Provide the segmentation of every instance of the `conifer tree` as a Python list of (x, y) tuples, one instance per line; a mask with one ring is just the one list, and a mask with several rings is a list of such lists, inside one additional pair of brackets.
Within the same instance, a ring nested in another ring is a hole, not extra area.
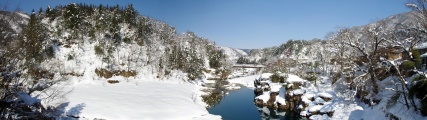
[(23, 31), (20, 37), (22, 44), (20, 45), (24, 45), (25, 60), (26, 60), (25, 66), (26, 66), (30, 69), (35, 68), (37, 63), (38, 63), (42, 62), (43, 58), (42, 54), (43, 44), (46, 38), (46, 35), (45, 30), (40, 21), (36, 16), (33, 9), (32, 15), (31, 13), (30, 18), (28, 25), (27, 26)]

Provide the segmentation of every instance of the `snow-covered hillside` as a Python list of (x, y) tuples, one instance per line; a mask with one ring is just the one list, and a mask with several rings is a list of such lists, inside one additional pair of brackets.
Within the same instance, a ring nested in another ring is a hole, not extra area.
[[(83, 117), (91, 119), (99, 118), (116, 119), (132, 119), (141, 118), (152, 119), (159, 118), (168, 119), (172, 117), (183, 119), (216, 119), (220, 117), (209, 115), (204, 104), (200, 99), (201, 92), (199, 86), (190, 82), (195, 79), (205, 79), (205, 69), (215, 69), (228, 64), (222, 63), (224, 58), (218, 46), (206, 39), (199, 37), (194, 32), (176, 33), (174, 28), (163, 22), (148, 17), (135, 15), (131, 4), (125, 8), (116, 6), (105, 7), (101, 5), (97, 7), (80, 4), (70, 4), (65, 6), (58, 6), (54, 8), (48, 7), (45, 12), (33, 13), (29, 15), (4, 11), (0, 12), (2, 27), (2, 37), (1, 42), (4, 47), (0, 47), (0, 59), (2, 78), (11, 75), (16, 78), (22, 75), (21, 80), (12, 84), (27, 85), (23, 91), (41, 102), (46, 107), (60, 109), (65, 106), (59, 102), (64, 102), (69, 105), (58, 115), (50, 115), (50, 117)], [(67, 93), (67, 91), (55, 89), (40, 89), (39, 85), (44, 87), (59, 86), (69, 88), (70, 92), (65, 98), (56, 100), (58, 102), (52, 102), (52, 95), (62, 92)], [(27, 56), (39, 56), (35, 60)], [(36, 113), (42, 109), (35, 109)], [(116, 109), (126, 107), (129, 109)], [(100, 112), (101, 108), (106, 110)], [(135, 108), (136, 104), (141, 105)], [(18, 48), (27, 48), (23, 50)]]
[(244, 57), (249, 55), (248, 54), (242, 50), (228, 47), (220, 46), (221, 52), (222, 50), (224, 54), (227, 55), (228, 60), (235, 61), (233, 62), (238, 61), (236, 60), (240, 57)]
[[(145, 16), (139, 16), (131, 4), (128, 7), (74, 4), (61, 5), (28, 15), (16, 12), (0, 11), (0, 70), (1, 74), (0, 93), (0, 119), (27, 119), (37, 117), (41, 119), (159, 119), (220, 119), (220, 116), (208, 114), (201, 96), (211, 89), (203, 86), (207, 83), (211, 84), (217, 82), (207, 78), (222, 80), (228, 78), (233, 78), (226, 87), (235, 89), (240, 88), (239, 84), (252, 88), (257, 86), (253, 80), (259, 77), (255, 75), (245, 76), (259, 72), (276, 72), (287, 77), (288, 87), (299, 86), (293, 90), (289, 90), (290, 96), (299, 95), (305, 104), (298, 107), (302, 115), (312, 115), (311, 119), (384, 119), (396, 117), (406, 119), (426, 119), (419, 113), (427, 114), (427, 103), (418, 97), (427, 93), (419, 92), (417, 88), (425, 91), (426, 76), (420, 68), (421, 57), (412, 54), (414, 48), (424, 48), (427, 36), (420, 22), (420, 15), (414, 12), (402, 13), (368, 25), (342, 29), (327, 36), (328, 40), (290, 40), (278, 46), (251, 50), (250, 54), (240, 49), (217, 46), (206, 38), (199, 37), (193, 32), (177, 33), (175, 28), (164, 22)], [(255, 68), (235, 69), (234, 74), (230, 65), (240, 59), (245, 63), (252, 63), (267, 67), (261, 69)], [(268, 102), (271, 93), (257, 98), (263, 103)], [(284, 84), (269, 82), (275, 92)], [(283, 94), (278, 94), (280, 99), (276, 102), (283, 104), (287, 102)], [(332, 114), (335, 116), (315, 115), (319, 112)], [(264, 79), (273, 79), (273, 74), (268, 74)], [(420, 107), (413, 107), (408, 104), (407, 98), (412, 98), (411, 105)], [(419, 110), (422, 112), (406, 112)], [(299, 81), (294, 85), (292, 81)], [(402, 65), (404, 61), (409, 64)], [(404, 58), (404, 54), (410, 57)], [(406, 94), (417, 94), (410, 96)]]

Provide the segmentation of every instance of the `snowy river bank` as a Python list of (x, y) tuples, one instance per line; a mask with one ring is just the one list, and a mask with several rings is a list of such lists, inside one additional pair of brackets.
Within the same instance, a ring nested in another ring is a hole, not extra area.
[(78, 117), (81, 119), (93, 119), (98, 118), (110, 120), (132, 120), (141, 119), (148, 120), (152, 119), (159, 120), (171, 119), (194, 120), (205, 120), (220, 119), (220, 116), (213, 115), (209, 114), (205, 107), (206, 105), (202, 101), (200, 96), (201, 92), (199, 86), (188, 83), (178, 83), (155, 81), (139, 81), (138, 84), (131, 82), (124, 82), (116, 84), (83, 84), (75, 85), (71, 93), (67, 97), (69, 102), (66, 105), (64, 113), (68, 116), (73, 116)]

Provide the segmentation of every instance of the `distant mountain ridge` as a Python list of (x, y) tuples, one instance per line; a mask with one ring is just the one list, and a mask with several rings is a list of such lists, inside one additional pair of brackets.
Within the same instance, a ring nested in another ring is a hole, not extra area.
[(227, 56), (228, 60), (235, 62), (236, 62), (239, 57), (249, 56), (248, 55), (248, 53), (240, 49), (238, 49), (227, 47), (221, 46), (219, 47), (222, 52), (223, 50), (223, 53)]
[[(277, 46), (270, 47), (258, 49), (251, 49), (247, 57), (251, 59), (263, 60), (268, 59), (266, 60), (276, 59), (291, 58), (297, 60), (298, 57), (303, 58), (309, 58), (314, 60), (320, 59), (318, 56), (320, 50), (326, 50), (331, 52), (333, 45), (332, 41), (326, 40), (314, 39), (316, 40), (289, 40), (282, 44)], [(364, 30), (362, 29), (377, 27), (380, 23), (385, 25), (385, 32), (393, 32), (401, 28), (415, 28), (421, 26), (420, 20), (422, 19), (421, 14), (413, 11), (410, 12), (407, 12), (390, 16), (384, 19), (366, 25), (360, 26), (355, 26), (350, 28), (352, 31), (357, 32)], [(268, 64), (270, 62), (260, 61), (260, 63)], [(363, 37), (365, 35), (359, 35), (359, 37)], [(404, 40), (403, 39), (398, 40)]]

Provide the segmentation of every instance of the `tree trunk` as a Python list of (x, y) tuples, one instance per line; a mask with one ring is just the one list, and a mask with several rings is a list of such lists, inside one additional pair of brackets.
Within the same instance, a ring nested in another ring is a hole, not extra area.
[[(402, 92), (404, 96), (405, 103), (408, 109), (409, 109), (408, 98), (406, 94), (405, 89), (409, 91), (409, 89), (407, 85), (405, 80), (401, 74), (400, 71), (396, 65), (394, 65), (394, 66), (397, 71), (397, 73), (396, 71), (398, 77), (401, 82)], [(414, 99), (409, 99), (412, 101), (410, 101), (415, 110), (417, 110), (417, 108), (414, 101), (412, 100)]]
[(371, 66), (369, 69), (370, 79), (373, 86), (373, 92), (376, 94), (378, 94), (379, 91), (378, 84), (377, 84), (375, 75), (374, 70)]

